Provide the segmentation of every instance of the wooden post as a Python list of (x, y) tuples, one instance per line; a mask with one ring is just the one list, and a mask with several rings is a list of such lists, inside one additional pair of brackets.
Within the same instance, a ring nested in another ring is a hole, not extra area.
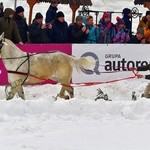
[(17, 0), (15, 0), (14, 3), (14, 11), (16, 8), (17, 4)]
[(37, 0), (27, 0), (28, 5), (29, 3), (29, 9), (30, 7), (29, 12), (29, 20), (28, 24), (30, 25), (32, 20), (32, 14), (34, 5), (37, 3)]
[(76, 11), (79, 7), (79, 4), (70, 4), (70, 8), (72, 9), (72, 24), (74, 22), (75, 18)]

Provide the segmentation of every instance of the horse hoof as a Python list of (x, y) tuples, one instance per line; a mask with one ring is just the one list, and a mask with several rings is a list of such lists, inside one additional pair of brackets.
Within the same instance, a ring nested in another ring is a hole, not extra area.
[(11, 93), (6, 94), (6, 100), (11, 100), (14, 96), (14, 94), (10, 92)]
[(6, 96), (6, 100), (10, 100), (14, 97), (9, 96), (7, 98)]
[(68, 96), (69, 95), (65, 96), (65, 100), (69, 100), (71, 98)]
[(25, 100), (25, 97), (19, 97), (23, 100)]
[(63, 95), (63, 96), (58, 94), (56, 98), (59, 97), (66, 100), (69, 100), (71, 98), (67, 95)]
[(23, 100), (25, 100), (25, 96), (24, 95), (20, 95), (22, 96), (18, 96)]

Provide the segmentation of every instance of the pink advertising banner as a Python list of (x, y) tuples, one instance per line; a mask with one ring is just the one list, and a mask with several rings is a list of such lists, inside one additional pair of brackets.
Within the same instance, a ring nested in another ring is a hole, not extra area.
[[(55, 51), (60, 51), (65, 53), (69, 55), (73, 54), (72, 53), (72, 44), (26, 44), (22, 45), (17, 45), (20, 49), (26, 52), (31, 53), (38, 53), (42, 52)], [(8, 80), (7, 71), (2, 61), (2, 59), (0, 59), (0, 85), (4, 85), (8, 84)], [(44, 82), (42, 83), (54, 83), (53, 81), (49, 80)]]

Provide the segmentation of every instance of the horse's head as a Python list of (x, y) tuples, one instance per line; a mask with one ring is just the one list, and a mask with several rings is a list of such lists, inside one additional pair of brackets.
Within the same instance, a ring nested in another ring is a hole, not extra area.
[(2, 46), (3, 47), (4, 35), (4, 31), (0, 36), (0, 53), (1, 51)]

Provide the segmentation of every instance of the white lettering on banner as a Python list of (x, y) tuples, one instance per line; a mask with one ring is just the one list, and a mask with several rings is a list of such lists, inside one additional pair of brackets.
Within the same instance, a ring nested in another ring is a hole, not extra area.
[(0, 74), (2, 74), (2, 71), (0, 69)]
[(72, 79), (73, 83), (80, 82), (104, 82), (112, 80), (120, 79), (133, 76), (133, 72), (128, 69), (132, 67), (136, 68), (136, 67), (145, 65), (150, 64), (149, 54), (150, 52), (149, 47), (148, 45), (132, 44), (125, 44), (127, 45), (119, 44), (108, 44), (110, 45), (102, 44), (74, 44), (72, 47), (72, 55), (79, 57), (87, 57), (95, 61), (95, 65), (88, 70), (85, 70), (84, 73), (80, 73), (80, 74), (75, 70), (74, 70)]

